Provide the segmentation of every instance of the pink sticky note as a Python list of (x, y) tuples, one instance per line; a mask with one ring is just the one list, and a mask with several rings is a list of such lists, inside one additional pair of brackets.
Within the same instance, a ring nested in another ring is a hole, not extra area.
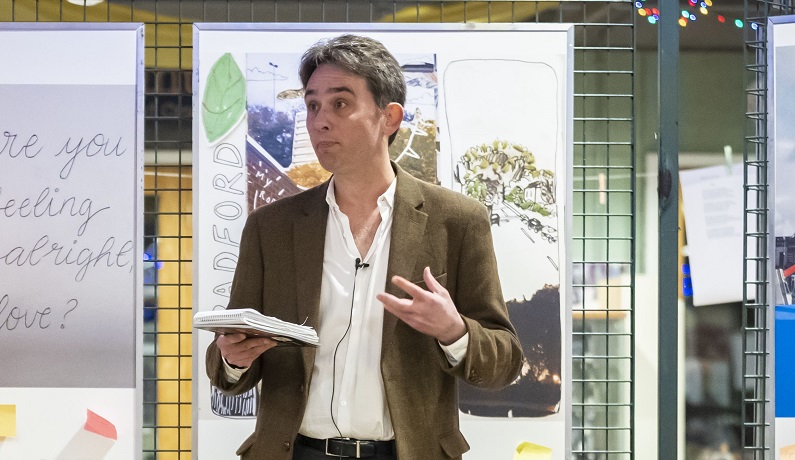
[(87, 431), (92, 432), (110, 439), (117, 440), (117, 432), (115, 426), (110, 422), (92, 411), (87, 409), (87, 419), (84, 428)]

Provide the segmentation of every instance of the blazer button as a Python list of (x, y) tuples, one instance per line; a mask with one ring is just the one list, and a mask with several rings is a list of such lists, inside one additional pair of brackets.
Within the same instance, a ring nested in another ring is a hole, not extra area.
[(291, 446), (291, 443), (289, 441), (285, 441), (283, 444), (284, 447), (286, 451), (289, 451)]
[(304, 391), (305, 387), (302, 383), (299, 387), (299, 390), (302, 394)]

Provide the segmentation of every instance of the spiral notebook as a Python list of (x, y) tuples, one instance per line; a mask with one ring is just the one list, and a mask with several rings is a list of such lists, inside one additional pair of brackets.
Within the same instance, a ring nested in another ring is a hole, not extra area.
[(251, 337), (266, 337), (274, 340), (285, 346), (318, 346), (319, 339), (315, 330), (311, 327), (284, 321), (274, 317), (266, 316), (253, 309), (245, 309), (219, 310), (199, 312), (194, 315), (193, 324), (195, 328), (224, 334), (241, 333)]

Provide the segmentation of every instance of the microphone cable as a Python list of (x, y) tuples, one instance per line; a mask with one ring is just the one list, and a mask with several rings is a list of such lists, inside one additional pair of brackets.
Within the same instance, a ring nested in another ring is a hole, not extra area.
[(330, 404), (330, 413), (332, 421), (341, 439), (343, 436), (334, 418), (333, 408), (336, 380), (336, 363), (337, 353), (341, 344), (344, 340), (352, 326), (352, 318), (354, 305), (356, 281), (359, 269), (369, 267), (369, 263), (362, 263), (360, 258), (355, 258), (355, 268), (353, 285), (351, 295), (351, 303), (349, 317), (349, 322), (345, 332), (335, 348), (335, 351), (333, 356), (332, 377), (332, 394)]

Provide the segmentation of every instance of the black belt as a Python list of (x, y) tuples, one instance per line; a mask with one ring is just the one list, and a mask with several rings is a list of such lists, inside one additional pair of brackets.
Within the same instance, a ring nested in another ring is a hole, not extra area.
[(372, 457), (376, 455), (392, 455), (395, 451), (395, 440), (381, 441), (359, 440), (347, 438), (339, 438), (319, 439), (307, 437), (298, 433), (296, 443), (324, 452), (326, 455), (345, 458), (365, 458)]

